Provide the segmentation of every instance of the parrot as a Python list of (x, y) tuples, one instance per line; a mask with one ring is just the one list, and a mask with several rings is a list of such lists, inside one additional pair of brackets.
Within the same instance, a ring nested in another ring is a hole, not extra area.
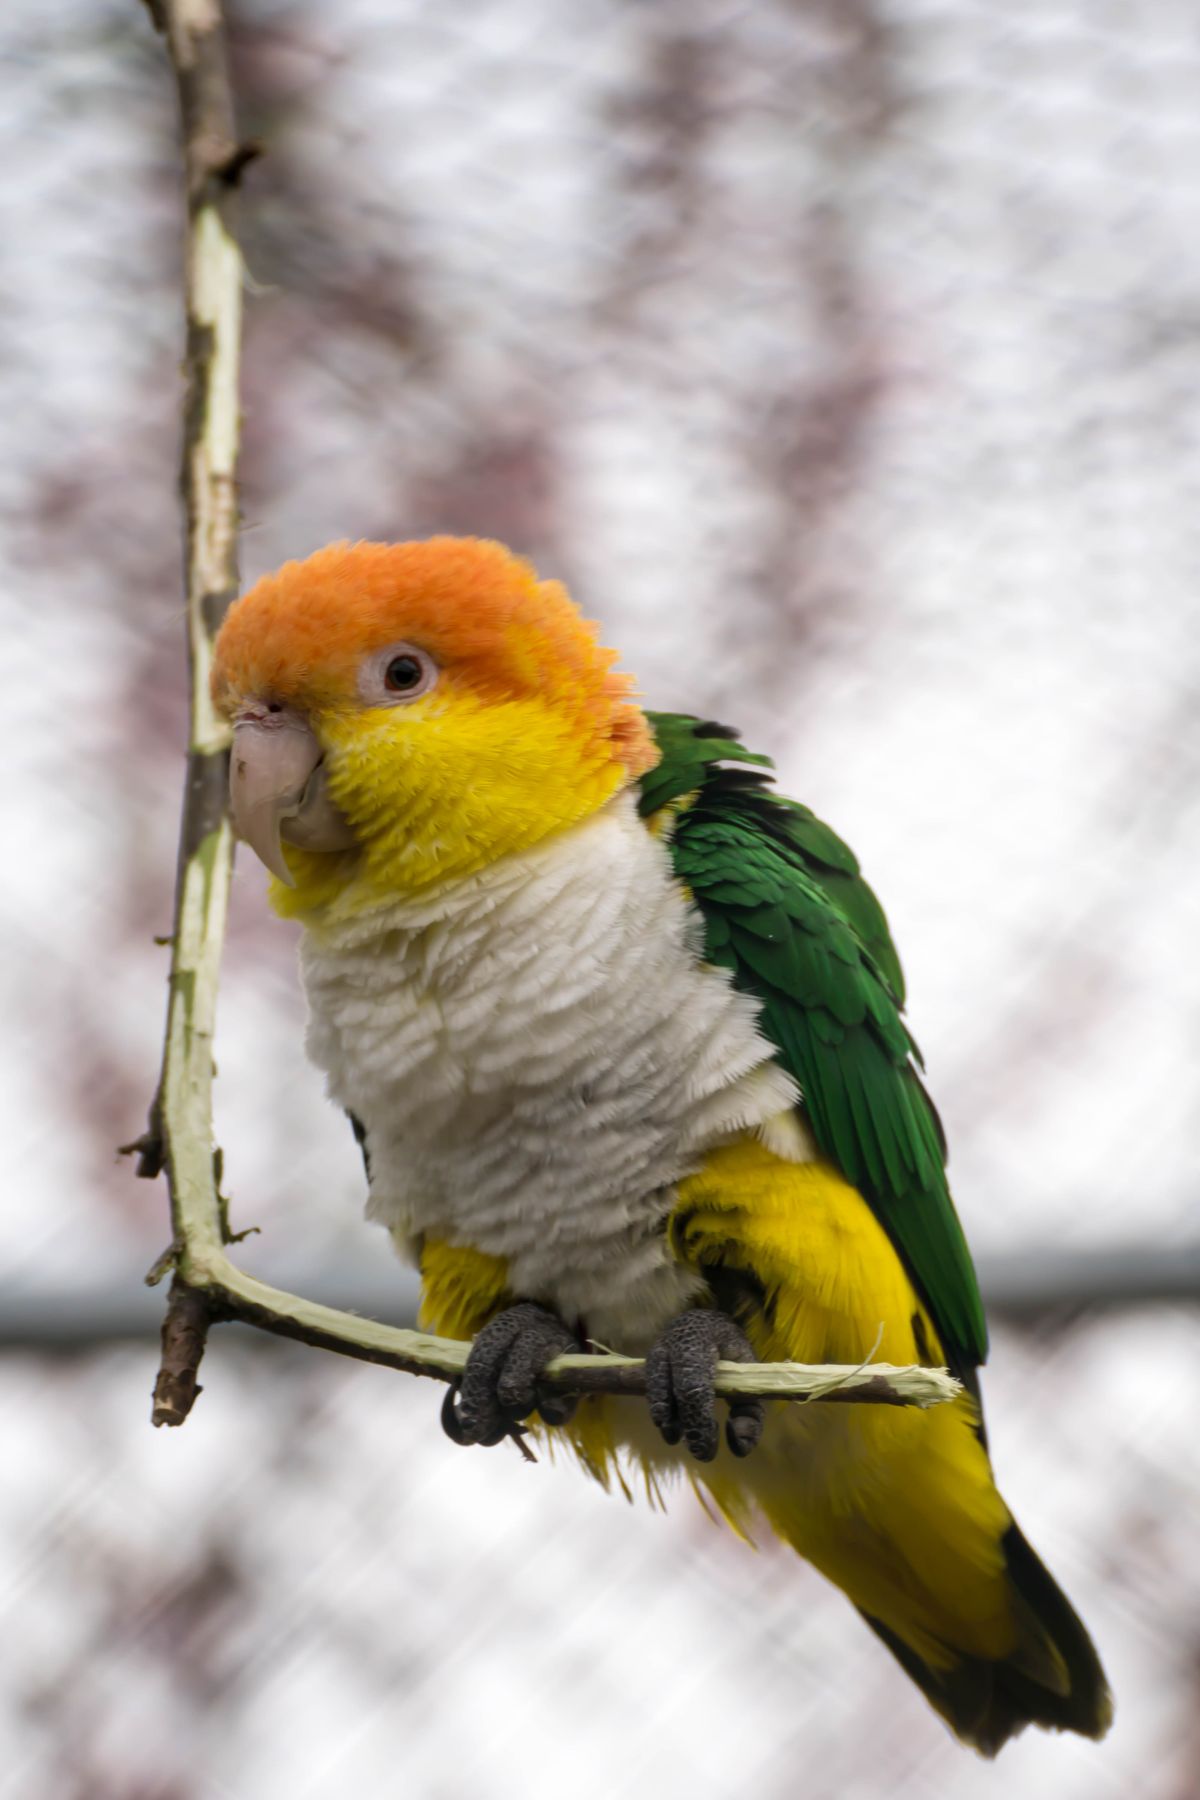
[[(368, 1212), (420, 1274), (420, 1328), (471, 1344), (461, 1381), (448, 1390), (442, 1424), (456, 1444), (493, 1445), (528, 1429), (609, 1488), (642, 1481), (653, 1499), (681, 1476), (741, 1534), (778, 1537), (842, 1591), (957, 1737), (988, 1757), (1029, 1724), (1101, 1738), (1113, 1715), (1108, 1682), (1085, 1626), (1010, 1514), (992, 1474), (978, 1382), (988, 1336), (972, 1259), (947, 1185), (945, 1140), (904, 1015), (905, 983), (884, 913), (850, 849), (811, 809), (776, 792), (770, 761), (718, 720), (647, 710), (565, 588), (496, 541), (438, 536), (400, 543), (337, 542), (260, 579), (229, 607), (212, 651), (212, 702), (231, 727), (230, 804), (235, 831), (268, 869), (273, 910), (300, 923), (308, 1054), (351, 1123), (365, 1162)], [(863, 1363), (877, 1350), (890, 1362), (948, 1368), (962, 1385), (954, 1401), (929, 1408), (716, 1401), (717, 1360)], [(646, 1397), (553, 1394), (538, 1381), (555, 1355), (601, 1347), (645, 1359)]]

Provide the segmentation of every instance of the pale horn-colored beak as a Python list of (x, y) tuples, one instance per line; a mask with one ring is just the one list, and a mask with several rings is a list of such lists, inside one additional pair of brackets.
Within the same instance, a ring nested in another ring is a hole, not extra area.
[(249, 702), (236, 715), (230, 770), (231, 810), (236, 831), (272, 873), (289, 886), (295, 885), (283, 854), (281, 838), (309, 850), (334, 851), (352, 847), (356, 841), (348, 823), (329, 797), (324, 777), (321, 746), (307, 721), (296, 712)]

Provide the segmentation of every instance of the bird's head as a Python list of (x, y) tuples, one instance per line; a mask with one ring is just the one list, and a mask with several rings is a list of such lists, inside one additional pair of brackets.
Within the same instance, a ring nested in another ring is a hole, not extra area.
[(612, 672), (615, 654), (602, 648), (559, 582), (539, 581), (532, 567), (495, 542), (439, 538), (398, 544), (335, 544), (260, 581), (231, 607), (217, 639), (213, 675), (214, 704), (234, 726), (230, 792), (236, 829), (284, 885), (273, 896), (280, 911), (318, 913), (352, 887), (364, 902), (468, 875), (585, 818), (658, 758), (644, 713), (629, 697), (633, 678)]

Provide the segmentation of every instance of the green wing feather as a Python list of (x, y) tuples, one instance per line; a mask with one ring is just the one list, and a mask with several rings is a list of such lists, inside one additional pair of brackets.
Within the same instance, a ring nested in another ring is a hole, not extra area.
[(965, 1370), (985, 1360), (987, 1343), (983, 1308), (968, 1248), (946, 1184), (944, 1141), (937, 1115), (913, 1063), (920, 1058), (902, 1019), (903, 977), (882, 909), (845, 844), (808, 809), (771, 792), (770, 759), (747, 752), (729, 728), (681, 715), (651, 714), (649, 718), (663, 757), (642, 780), (640, 807), (644, 817), (670, 806), (677, 814), (669, 844), (676, 873), (692, 894), (705, 922), (706, 955), (762, 1004), (762, 1027), (797, 1082), (816, 1141), (871, 1204), (927, 1304), (951, 1362)]

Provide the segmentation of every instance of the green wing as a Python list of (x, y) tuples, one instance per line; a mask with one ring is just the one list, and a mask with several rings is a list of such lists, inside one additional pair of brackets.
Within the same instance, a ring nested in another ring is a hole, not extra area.
[(966, 1369), (984, 1360), (988, 1343), (981, 1299), (969, 1252), (948, 1189), (941, 1126), (914, 1064), (920, 1056), (902, 1020), (903, 978), (883, 912), (850, 851), (810, 810), (772, 793), (769, 759), (746, 752), (731, 729), (681, 715), (653, 714), (649, 715), (663, 758), (643, 779), (640, 806), (644, 817), (670, 806), (677, 811), (670, 846), (676, 873), (691, 892), (704, 919), (706, 956), (762, 1003), (762, 1027), (798, 1084), (817, 1142), (872, 1205), (927, 1305), (952, 1363)]

